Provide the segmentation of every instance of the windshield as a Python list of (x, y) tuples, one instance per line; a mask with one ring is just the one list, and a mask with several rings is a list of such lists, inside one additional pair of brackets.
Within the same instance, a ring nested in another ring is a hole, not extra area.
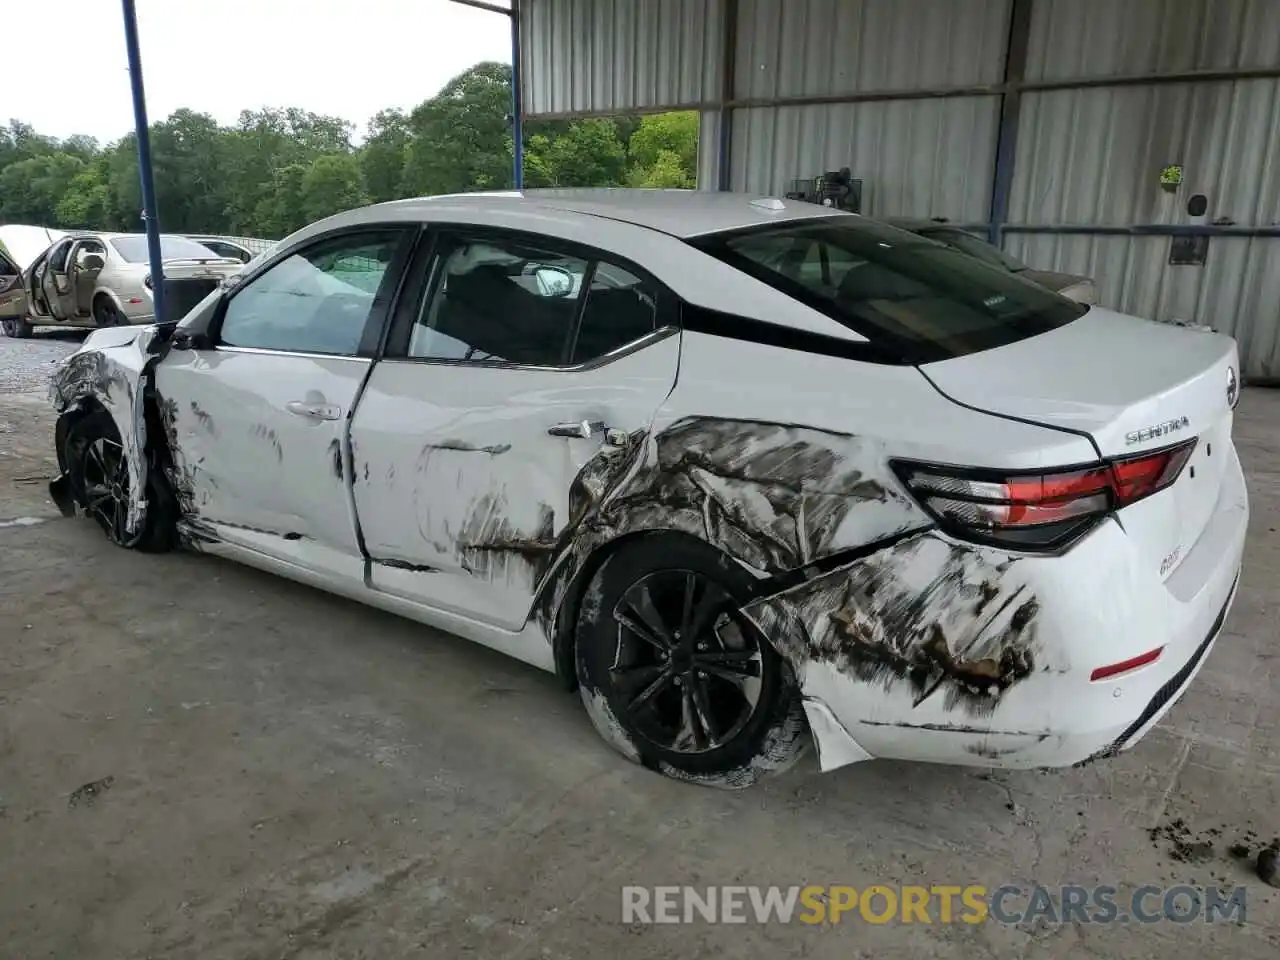
[(992, 264), (997, 265), (1016, 273), (1027, 270), (1027, 265), (982, 239), (966, 231), (950, 229), (952, 230), (934, 230), (920, 231), (923, 236), (946, 244), (962, 252)]
[[(164, 261), (183, 259), (206, 260), (224, 259), (205, 246), (183, 237), (165, 236), (160, 238), (161, 256)], [(126, 262), (141, 263), (148, 261), (148, 253), (146, 236), (113, 237), (110, 241), (112, 246)]]
[(867, 337), (880, 353), (887, 351), (897, 362), (926, 363), (993, 348), (1055, 329), (1078, 318), (1088, 309), (1014, 274), (917, 235), (864, 218), (837, 217), (697, 238), (694, 245)]

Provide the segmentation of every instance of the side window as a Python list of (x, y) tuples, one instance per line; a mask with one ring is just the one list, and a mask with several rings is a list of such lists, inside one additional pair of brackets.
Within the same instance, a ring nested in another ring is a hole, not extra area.
[(49, 268), (54, 272), (61, 273), (66, 271), (70, 251), (72, 246), (72, 242), (68, 240), (58, 245), (51, 253), (49, 259)]
[(19, 272), (15, 264), (8, 257), (0, 247), (0, 278), (7, 278), (19, 276)]
[(76, 244), (72, 262), (75, 266), (79, 267), (83, 265), (85, 257), (92, 253), (105, 258), (105, 248), (99, 241), (90, 239), (81, 241)]
[(570, 363), (577, 364), (589, 362), (620, 348), (654, 331), (656, 324), (656, 297), (654, 291), (641, 280), (626, 270), (604, 262), (598, 262), (593, 273), (579, 327), (570, 355)]
[(565, 364), (569, 336), (576, 316), (588, 261), (509, 240), (446, 239), (435, 259), (430, 290), (410, 336), (407, 356), (433, 359), (482, 360), (544, 366)]
[(227, 305), (219, 333), (219, 343), (230, 346), (346, 356), (355, 355), (378, 292), (400, 241), (399, 231), (380, 231), (333, 238), (289, 257), (235, 292)]
[(198, 241), (218, 256), (233, 259), (246, 264), (251, 258), (248, 252), (232, 244), (215, 240)]

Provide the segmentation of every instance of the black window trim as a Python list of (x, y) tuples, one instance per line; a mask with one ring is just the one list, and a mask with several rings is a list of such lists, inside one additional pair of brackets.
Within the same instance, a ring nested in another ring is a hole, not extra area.
[[(385, 362), (559, 372), (576, 372), (594, 369), (646, 348), (680, 332), (680, 301), (671, 290), (644, 267), (614, 252), (579, 242), (536, 232), (504, 227), (493, 227), (464, 222), (431, 221), (424, 224), (426, 236), (417, 246), (391, 320), (378, 352), (378, 361)], [(582, 291), (561, 356), (565, 362), (558, 365), (525, 364), (499, 360), (413, 357), (407, 355), (412, 332), (427, 297), (433, 296), (437, 281), (436, 256), (443, 239), (460, 236), (483, 242), (510, 242), (583, 259), (589, 266), (582, 282)], [(652, 288), (656, 297), (654, 330), (609, 352), (578, 364), (567, 363), (577, 339), (589, 289), (589, 281), (599, 260), (624, 269)]]
[[(347, 226), (316, 235), (301, 245), (277, 250), (247, 275), (241, 274), (241, 281), (222, 298), (205, 323), (188, 328), (191, 334), (206, 336), (215, 351), (255, 353), (277, 356), (298, 356), (339, 359), (375, 359), (404, 284), (408, 264), (422, 232), (419, 225), (398, 221), (365, 223)], [(295, 255), (302, 255), (318, 246), (340, 239), (388, 232), (400, 235), (398, 243), (378, 288), (355, 353), (343, 354), (255, 347), (241, 347), (220, 342), (221, 327), (230, 302), (262, 276), (277, 265)]]

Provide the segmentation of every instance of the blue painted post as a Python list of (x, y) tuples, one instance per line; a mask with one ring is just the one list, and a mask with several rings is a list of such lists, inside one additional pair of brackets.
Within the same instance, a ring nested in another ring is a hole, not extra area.
[(158, 322), (165, 320), (164, 303), (164, 288), (159, 219), (155, 195), (144, 87), (134, 0), (122, 0), (125, 34), (134, 112), (143, 205), (143, 218), (147, 239), (148, 255), (155, 315)]
[(512, 7), (510, 14), (512, 57), (512, 118), (513, 154), (513, 182), (515, 190), (522, 190), (524, 185), (523, 170), (523, 144), (522, 103), (520, 61), (520, 17), (518, 0), (512, 0)]

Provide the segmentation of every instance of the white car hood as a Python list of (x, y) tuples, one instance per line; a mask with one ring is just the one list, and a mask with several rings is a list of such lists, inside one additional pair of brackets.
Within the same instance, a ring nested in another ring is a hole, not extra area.
[(0, 225), (0, 242), (19, 268), (25, 270), (42, 252), (59, 239), (67, 235), (65, 231), (45, 227), (25, 225)]

